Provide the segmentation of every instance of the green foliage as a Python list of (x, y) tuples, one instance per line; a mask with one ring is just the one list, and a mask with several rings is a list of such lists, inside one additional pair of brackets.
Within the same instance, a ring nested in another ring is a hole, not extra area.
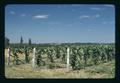
[(21, 35), (20, 42), (21, 46), (23, 43), (23, 39)]
[(42, 50), (38, 50), (37, 56), (36, 57), (37, 65), (40, 66), (44, 66), (45, 64), (45, 63), (42, 59), (42, 54), (43, 54)]
[(31, 45), (32, 43), (31, 38), (29, 38), (28, 44)]
[[(90, 45), (69, 45), (70, 51), (70, 64), (73, 70), (78, 70), (86, 67), (92, 65), (97, 65), (101, 63), (104, 63), (110, 61), (115, 58), (115, 46), (110, 44), (111, 45), (107, 44), (99, 44), (101, 45), (97, 44), (93, 45), (92, 44)], [(29, 63), (30, 62), (29, 55), (30, 52), (33, 52), (33, 49), (34, 47), (37, 48), (36, 59), (37, 65), (40, 66), (45, 66), (49, 61), (49, 63), (54, 64), (52, 63), (56, 64), (57, 59), (58, 60), (63, 62), (59, 62), (62, 63), (66, 64), (67, 60), (66, 62), (67, 58), (66, 60), (67, 51), (66, 47), (69, 47), (66, 45), (48, 45), (44, 46), (34, 45), (25, 45), (21, 46), (17, 45), (13, 45), (12, 44), (11, 49), (13, 52), (13, 54), (15, 58), (16, 64), (18, 64), (19, 58), (17, 54), (18, 53), (23, 53), (23, 51), (25, 55), (25, 59), (26, 63)], [(48, 61), (47, 60), (43, 60), (43, 58), (46, 54), (47, 56)]]
[(30, 62), (29, 53), (29, 48), (24, 49), (25, 51), (25, 59), (26, 63), (29, 63)]

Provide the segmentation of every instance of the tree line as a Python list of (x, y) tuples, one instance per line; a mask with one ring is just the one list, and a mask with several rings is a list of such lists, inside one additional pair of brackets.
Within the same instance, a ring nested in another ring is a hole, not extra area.
[[(10, 39), (6, 37), (5, 38), (5, 48), (8, 48), (10, 45)], [(20, 42), (19, 44), (21, 45), (24, 44), (22, 36), (21, 35)], [(29, 38), (28, 41), (28, 45), (31, 45), (32, 43), (31, 38)]]

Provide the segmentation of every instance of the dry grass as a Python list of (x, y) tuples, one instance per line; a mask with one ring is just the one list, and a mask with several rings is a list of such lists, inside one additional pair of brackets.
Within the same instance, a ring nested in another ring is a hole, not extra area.
[(5, 74), (6, 78), (114, 78), (115, 71), (114, 64), (113, 62), (109, 62), (109, 63), (102, 64), (95, 66), (87, 67), (84, 69), (73, 71), (71, 70), (67, 71), (66, 68), (52, 69), (43, 69), (37, 68), (33, 69), (31, 64), (26, 64), (14, 66), (5, 66)]

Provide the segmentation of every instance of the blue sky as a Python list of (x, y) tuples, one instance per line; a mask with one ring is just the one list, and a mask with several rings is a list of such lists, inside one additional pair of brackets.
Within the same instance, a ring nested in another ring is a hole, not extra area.
[(70, 43), (77, 42), (90, 42), (107, 43), (115, 42), (115, 9), (113, 5), (105, 4), (98, 5), (78, 4), (51, 4), (31, 5), (22, 5), (18, 4), (20, 5), (7, 5), (5, 8), (5, 36), (9, 38), (11, 43), (19, 43), (20, 41), (20, 37), (22, 36), (25, 43), (28, 42), (28, 38), (31, 38), (33, 43), (60, 43), (65, 42), (63, 43), (72, 42)]

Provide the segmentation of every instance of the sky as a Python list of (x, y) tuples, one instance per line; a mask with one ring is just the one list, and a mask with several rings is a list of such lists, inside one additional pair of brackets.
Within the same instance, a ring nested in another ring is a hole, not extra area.
[(114, 5), (106, 4), (100, 4), (96, 5), (90, 4), (42, 4), (34, 5), (36, 4), (23, 5), (18, 4), (14, 5), (7, 5), (5, 8), (5, 36), (10, 39), (10, 43), (19, 43), (20, 41), (20, 37), (22, 36), (24, 44), (25, 43), (27, 43), (29, 38), (31, 38), (32, 42), (35, 43), (73, 43), (78, 42), (85, 43), (89, 42), (94, 43), (114, 43), (115, 41), (115, 10)]

